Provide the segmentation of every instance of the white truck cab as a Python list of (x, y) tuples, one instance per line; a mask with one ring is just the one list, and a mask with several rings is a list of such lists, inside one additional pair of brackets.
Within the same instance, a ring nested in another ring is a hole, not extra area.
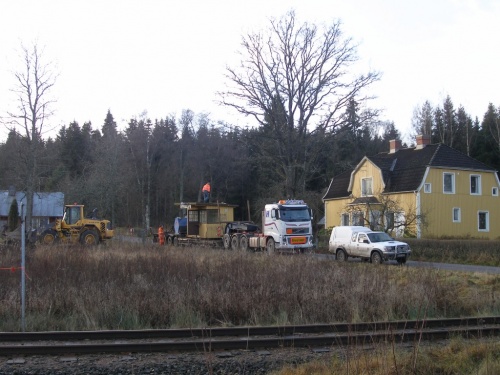
[(350, 257), (357, 257), (365, 260), (369, 260), (373, 263), (382, 263), (383, 261), (394, 260), (401, 264), (405, 263), (411, 254), (410, 246), (404, 242), (397, 241), (384, 232), (371, 231), (369, 228), (358, 226), (339, 226), (333, 228), (329, 242), (329, 251), (335, 254), (337, 259), (341, 261), (345, 261)]
[(312, 211), (303, 200), (280, 200), (278, 203), (266, 204), (262, 216), (263, 228), (264, 234), (267, 238), (267, 246), (268, 250), (272, 247), (280, 251), (301, 252), (312, 249), (314, 245), (312, 231)]

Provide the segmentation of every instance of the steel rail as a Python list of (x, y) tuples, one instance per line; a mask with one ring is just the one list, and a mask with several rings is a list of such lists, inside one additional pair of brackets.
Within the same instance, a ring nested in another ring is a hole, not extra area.
[(242, 337), (240, 336), (275, 335), (281, 336), (296, 334), (354, 332), (371, 330), (375, 331), (384, 330), (394, 330), (412, 328), (440, 328), (462, 326), (460, 327), (500, 324), (500, 316), (491, 316), (487, 317), (474, 317), (439, 319), (411, 320), (358, 323), (343, 323), (275, 326), (214, 327), (181, 329), (119, 330), (77, 331), (11, 332), (0, 332), (0, 342), (15, 341), (27, 341), (50, 340), (60, 341), (73, 340), (113, 340), (124, 339), (131, 340), (135, 339), (174, 338), (212, 337), (231, 336)]
[[(218, 328), (214, 330), (221, 336), (213, 335), (187, 336), (186, 331), (194, 332), (192, 330), (161, 330), (171, 334), (175, 331), (182, 336), (153, 336), (153, 330), (141, 331), (107, 331), (88, 332), (80, 331), (75, 333), (82, 334), (89, 333), (94, 334), (100, 332), (115, 335), (106, 337), (102, 336), (98, 340), (131, 340), (126, 342), (112, 342), (74, 343), (61, 341), (75, 340), (75, 336), (68, 336), (55, 342), (53, 334), (71, 334), (71, 332), (53, 332), (41, 339), (46, 332), (23, 333), (26, 335), (41, 334), (30, 337), (35, 343), (28, 343), (24, 340), (14, 340), (20, 344), (0, 344), (0, 355), (44, 355), (107, 353), (140, 352), (209, 352), (219, 350), (227, 350), (290, 347), (313, 347), (343, 345), (366, 344), (383, 341), (390, 342), (404, 342), (420, 340), (446, 339), (455, 336), (470, 338), (476, 338), (500, 335), (499, 317), (488, 318), (470, 318), (441, 320), (384, 322), (373, 323), (300, 326), (272, 327)], [(78, 339), (96, 340), (96, 336), (78, 336)], [(126, 335), (135, 332), (135, 337)], [(333, 327), (340, 329), (332, 332)], [(227, 335), (232, 331), (235, 335)], [(147, 335), (139, 336), (141, 332)], [(275, 334), (270, 333), (273, 328)], [(198, 333), (207, 333), (199, 330)], [(235, 338), (230, 336), (240, 336)], [(243, 334), (244, 329), (247, 333)]]

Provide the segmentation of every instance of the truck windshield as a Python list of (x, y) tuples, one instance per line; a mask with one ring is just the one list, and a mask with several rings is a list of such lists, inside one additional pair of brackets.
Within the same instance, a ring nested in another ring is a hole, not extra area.
[(298, 208), (286, 207), (282, 206), (279, 210), (280, 214), (280, 219), (286, 222), (311, 221), (310, 220), (310, 216), (309, 209), (306, 207), (296, 207)]
[(380, 242), (393, 241), (393, 238), (388, 235), (387, 233), (381, 232), (379, 233), (369, 233), (367, 234), (369, 238), (372, 243)]

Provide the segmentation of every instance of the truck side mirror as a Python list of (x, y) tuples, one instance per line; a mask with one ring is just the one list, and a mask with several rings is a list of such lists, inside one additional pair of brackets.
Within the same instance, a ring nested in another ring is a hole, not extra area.
[(370, 243), (368, 239), (364, 239), (366, 240), (363, 240), (363, 243), (369, 244)]
[(312, 220), (313, 218), (313, 213), (311, 208), (309, 208), (310, 219)]

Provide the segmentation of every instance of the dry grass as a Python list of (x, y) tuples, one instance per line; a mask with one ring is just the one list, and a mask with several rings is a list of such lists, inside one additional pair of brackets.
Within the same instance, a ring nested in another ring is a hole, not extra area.
[(500, 371), (500, 344), (496, 341), (483, 340), (479, 341), (467, 341), (460, 339), (454, 339), (445, 345), (423, 346), (417, 351), (415, 347), (395, 348), (390, 344), (386, 345), (378, 345), (369, 349), (358, 347), (343, 350), (340, 355), (335, 354), (327, 361), (304, 364), (296, 368), (288, 367), (274, 373), (274, 375), (303, 375), (307, 374), (324, 375), (339, 374), (362, 375), (426, 375), (430, 374), (483, 375), (498, 375)]
[[(322, 260), (307, 256), (274, 256), (209, 249), (166, 248), (155, 245), (135, 245), (115, 243), (111, 246), (88, 249), (77, 246), (52, 248), (39, 247), (27, 253), (27, 299), (26, 324), (29, 331), (161, 328), (244, 325), (300, 324), (326, 322), (349, 322), (440, 317), (487, 315), (498, 313), (499, 305), (498, 278), (494, 277), (383, 265), (379, 267), (368, 264), (346, 264)], [(0, 331), (18, 331), (20, 326), (20, 273), (0, 270)], [(6, 268), (20, 265), (19, 249), (0, 252), (0, 267)]]

